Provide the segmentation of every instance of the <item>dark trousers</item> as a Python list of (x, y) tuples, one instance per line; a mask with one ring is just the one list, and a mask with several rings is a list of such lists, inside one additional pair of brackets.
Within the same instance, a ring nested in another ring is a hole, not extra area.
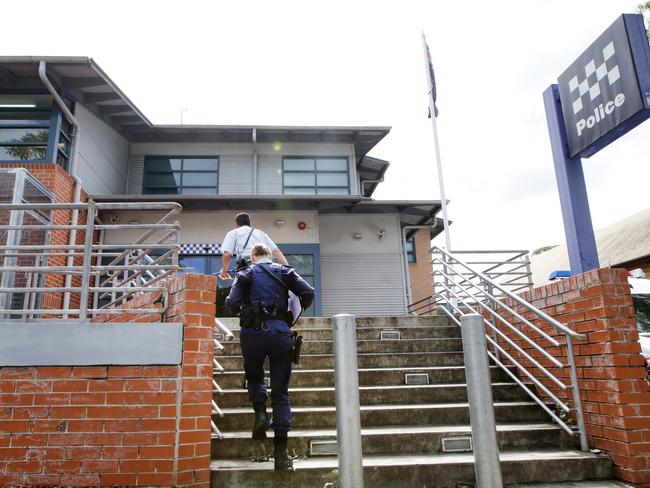
[(286, 436), (291, 426), (291, 414), (290, 399), (288, 390), (291, 372), (290, 354), (292, 345), (291, 333), (287, 324), (281, 321), (269, 321), (269, 330), (249, 328), (242, 329), (240, 333), (240, 343), (244, 364), (244, 368), (248, 386), (249, 398), (252, 404), (266, 402), (268, 396), (266, 386), (264, 382), (264, 361), (268, 355), (270, 362), (271, 394), (273, 413), (271, 424), (276, 436)]

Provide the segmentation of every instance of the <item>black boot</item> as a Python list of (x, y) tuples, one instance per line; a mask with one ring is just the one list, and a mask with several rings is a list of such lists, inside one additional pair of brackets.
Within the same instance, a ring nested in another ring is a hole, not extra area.
[(257, 403), (253, 405), (255, 412), (255, 418), (253, 427), (252, 432), (252, 439), (257, 440), (263, 440), (267, 438), (266, 431), (269, 427), (268, 419), (266, 411), (266, 403)]
[(278, 436), (274, 436), (274, 470), (293, 470), (293, 460), (289, 456), (287, 448), (287, 439), (286, 435), (282, 437)]

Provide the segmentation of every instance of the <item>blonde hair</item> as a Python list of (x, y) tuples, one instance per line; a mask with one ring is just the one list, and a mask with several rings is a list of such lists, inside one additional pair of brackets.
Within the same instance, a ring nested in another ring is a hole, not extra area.
[(252, 248), (251, 255), (253, 257), (255, 257), (270, 256), (272, 253), (268, 246), (267, 246), (263, 244), (257, 244)]

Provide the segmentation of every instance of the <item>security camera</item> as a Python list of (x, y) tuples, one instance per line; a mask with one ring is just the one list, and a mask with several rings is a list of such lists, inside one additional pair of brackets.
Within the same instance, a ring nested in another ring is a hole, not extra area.
[(115, 223), (119, 221), (119, 215), (115, 214), (111, 214), (110, 217), (110, 222), (114, 224)]
[(381, 239), (383, 238), (386, 232), (386, 229), (383, 229), (383, 228), (378, 231), (378, 238)]

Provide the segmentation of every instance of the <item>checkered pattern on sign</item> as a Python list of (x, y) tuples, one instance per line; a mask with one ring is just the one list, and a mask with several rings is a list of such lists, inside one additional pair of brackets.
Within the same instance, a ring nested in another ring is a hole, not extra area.
[(578, 98), (573, 101), (573, 111), (575, 115), (583, 109), (583, 96), (588, 94), (591, 101), (596, 100), (601, 94), (600, 81), (606, 78), (609, 85), (614, 84), (620, 77), (620, 73), (618, 64), (615, 65), (608, 68), (607, 63), (615, 53), (615, 48), (613, 40), (602, 51), (603, 59), (602, 63), (596, 66), (596, 60), (591, 60), (585, 67), (585, 79), (580, 82), (577, 75), (569, 80), (569, 87), (570, 93), (578, 92)]
[(207, 255), (222, 254), (221, 244), (200, 243), (193, 243), (189, 244), (181, 244), (180, 254), (189, 255)]

